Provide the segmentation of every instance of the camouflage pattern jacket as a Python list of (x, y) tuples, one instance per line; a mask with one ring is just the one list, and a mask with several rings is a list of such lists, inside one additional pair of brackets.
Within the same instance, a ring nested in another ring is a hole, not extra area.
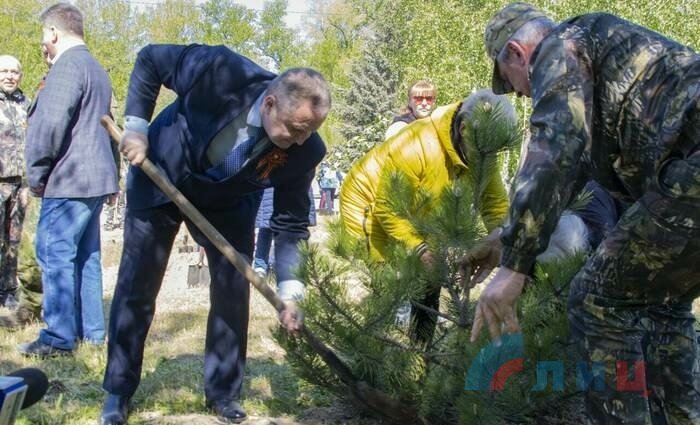
[[(686, 219), (689, 205), (669, 204), (671, 198), (682, 199), (684, 190), (698, 191), (700, 175), (662, 171), (667, 160), (686, 157), (700, 141), (697, 107), (700, 96), (700, 56), (690, 49), (649, 30), (608, 14), (587, 14), (563, 22), (537, 46), (532, 56), (529, 69), (533, 104), (531, 119), (531, 139), (525, 160), (516, 180), (509, 215), (501, 237), (504, 247), (500, 264), (522, 273), (531, 272), (536, 255), (544, 250), (560, 215), (580, 181), (591, 177), (607, 188), (613, 196), (624, 203), (640, 201), (669, 223), (682, 223), (697, 229), (700, 223)], [(660, 187), (659, 179), (662, 172), (666, 183)]]
[(27, 125), (27, 113), (30, 103), (29, 99), (23, 95), (22, 91), (18, 89), (9, 95), (0, 89), (0, 178), (8, 177), (25, 176), (24, 150), (26, 129)]

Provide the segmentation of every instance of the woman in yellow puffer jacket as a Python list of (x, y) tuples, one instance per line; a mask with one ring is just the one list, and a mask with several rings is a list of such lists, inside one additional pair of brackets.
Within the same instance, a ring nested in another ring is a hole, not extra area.
[[(340, 209), (342, 223), (349, 234), (366, 240), (372, 256), (378, 260), (385, 259), (391, 238), (401, 242), (408, 248), (413, 249), (426, 264), (432, 262), (430, 251), (409, 221), (396, 215), (387, 201), (387, 191), (391, 190), (383, 180), (396, 171), (405, 175), (414, 189), (420, 188), (437, 197), (453, 181), (467, 175), (468, 166), (462, 158), (460, 144), (462, 140), (454, 140), (452, 135), (460, 139), (459, 131), (452, 131), (453, 127), (460, 130), (462, 120), (467, 120), (476, 103), (488, 102), (495, 107), (499, 105), (503, 112), (502, 116), (515, 123), (517, 118), (514, 109), (505, 96), (496, 96), (489, 90), (482, 90), (473, 94), (462, 103), (457, 103), (437, 108), (429, 117), (415, 121), (395, 135), (370, 151), (353, 166), (345, 179), (340, 192)], [(481, 197), (481, 218), (489, 231), (501, 224), (507, 211), (508, 201), (498, 168), (494, 167), (488, 177), (489, 181)]]

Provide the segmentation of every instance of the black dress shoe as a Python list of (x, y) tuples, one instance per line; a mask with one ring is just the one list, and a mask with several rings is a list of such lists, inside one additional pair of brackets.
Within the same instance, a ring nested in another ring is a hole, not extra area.
[(68, 350), (55, 347), (43, 343), (37, 339), (35, 341), (18, 345), (17, 350), (22, 354), (26, 356), (34, 356), (42, 358), (52, 357), (67, 356), (72, 355), (72, 350)]
[(100, 418), (100, 425), (125, 425), (127, 421), (130, 399), (129, 397), (125, 397), (113, 394), (107, 394), (104, 403)]
[(213, 410), (219, 420), (223, 421), (225, 423), (232, 423), (237, 424), (247, 420), (247, 415), (243, 410), (238, 401), (232, 400), (222, 400), (220, 401), (207, 401), (207, 407)]

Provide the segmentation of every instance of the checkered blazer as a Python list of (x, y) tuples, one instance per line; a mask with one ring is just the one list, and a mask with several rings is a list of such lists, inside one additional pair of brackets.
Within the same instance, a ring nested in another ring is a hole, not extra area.
[(29, 114), (25, 153), (29, 186), (35, 189), (43, 187), (45, 198), (84, 198), (110, 194), (118, 191), (117, 170), (108, 134), (100, 123), (100, 117), (110, 112), (111, 85), (106, 72), (83, 45), (70, 48), (62, 53), (46, 77), (45, 85), (38, 95), (35, 109)]

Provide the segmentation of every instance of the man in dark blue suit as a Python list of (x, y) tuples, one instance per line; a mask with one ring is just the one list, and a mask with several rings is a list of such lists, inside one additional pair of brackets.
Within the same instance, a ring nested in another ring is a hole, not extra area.
[[(327, 84), (320, 74), (310, 69), (296, 68), (277, 76), (222, 46), (149, 45), (140, 51), (130, 80), (126, 109), (126, 127), (120, 147), (132, 164), (127, 180), (127, 209), (125, 218), (124, 249), (110, 315), (108, 361), (103, 386), (108, 393), (101, 416), (101, 424), (122, 424), (126, 422), (128, 404), (139, 383), (145, 338), (154, 314), (155, 303), (172, 245), (180, 224), (184, 220), (197, 242), (205, 248), (211, 273), (210, 302), (205, 349), (204, 387), (207, 404), (221, 418), (237, 424), (247, 418), (239, 403), (245, 363), (249, 300), (249, 284), (218, 250), (209, 242), (147, 178), (137, 166), (147, 157), (156, 164), (238, 251), (250, 259), (253, 253), (254, 222), (262, 191), (265, 187), (275, 187), (274, 208), (271, 225), (275, 236), (279, 286), (278, 293), (288, 307), (279, 315), (283, 327), (291, 331), (299, 330), (301, 323), (294, 301), (303, 295), (303, 284), (294, 278), (292, 270), (298, 261), (298, 243), (309, 238), (308, 225), (310, 202), (307, 194), (317, 165), (325, 154), (325, 145), (316, 133), (330, 109), (330, 96)], [(161, 84), (175, 91), (179, 98), (166, 108), (148, 126)]]

